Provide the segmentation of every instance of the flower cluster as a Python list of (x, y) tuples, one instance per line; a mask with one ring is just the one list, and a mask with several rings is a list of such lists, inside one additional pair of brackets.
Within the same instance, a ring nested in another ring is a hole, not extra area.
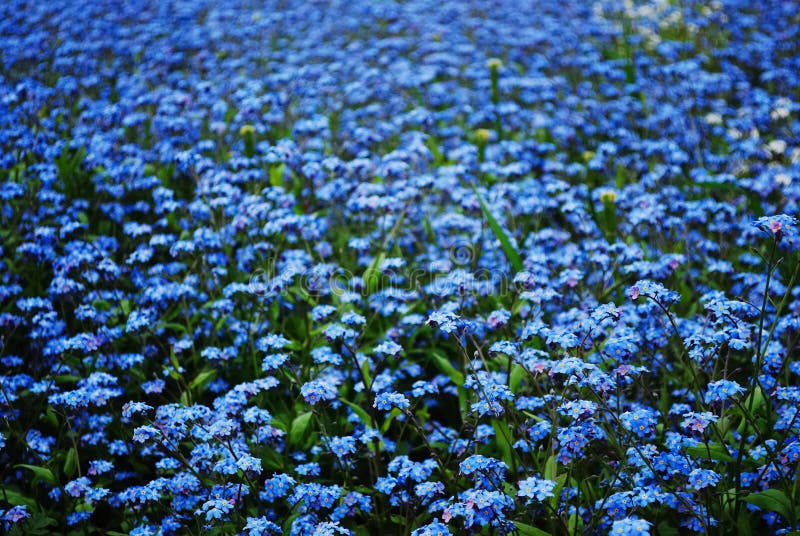
[(791, 534), (800, 531), (800, 66), (800, 3), (781, 0), (663, 1), (338, 1), (309, 3), (295, 0), (7, 1), (0, 3), (0, 512), (3, 534), (200, 534), (291, 535), (402, 534)]

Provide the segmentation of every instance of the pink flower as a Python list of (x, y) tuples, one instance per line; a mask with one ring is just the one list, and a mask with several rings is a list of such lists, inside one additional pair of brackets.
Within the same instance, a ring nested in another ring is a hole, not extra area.
[(638, 286), (633, 286), (628, 289), (627, 294), (630, 299), (635, 301), (640, 295), (640, 290)]

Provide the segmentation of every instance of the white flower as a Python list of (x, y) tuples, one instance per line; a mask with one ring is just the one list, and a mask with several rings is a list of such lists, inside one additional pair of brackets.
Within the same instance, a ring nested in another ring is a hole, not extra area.
[(780, 139), (776, 139), (768, 142), (768, 148), (771, 153), (780, 155), (786, 151), (787, 145), (786, 141)]

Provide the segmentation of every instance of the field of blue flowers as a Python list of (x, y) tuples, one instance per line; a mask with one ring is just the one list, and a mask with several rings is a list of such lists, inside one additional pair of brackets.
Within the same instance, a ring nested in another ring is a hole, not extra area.
[(0, 7), (0, 532), (18, 535), (493, 535), (800, 534), (800, 19), (800, 3), (780, 0), (479, 1), (9, 0)]

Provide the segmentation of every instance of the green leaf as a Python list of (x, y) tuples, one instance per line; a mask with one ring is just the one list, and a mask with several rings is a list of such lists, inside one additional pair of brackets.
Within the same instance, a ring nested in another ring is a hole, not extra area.
[(281, 470), (284, 466), (284, 459), (279, 455), (270, 449), (265, 451), (262, 457), (265, 469), (270, 470)]
[(188, 333), (188, 328), (182, 324), (170, 322), (164, 322), (159, 325), (159, 327), (165, 329), (169, 329), (183, 333)]
[(753, 529), (751, 525), (752, 523), (751, 519), (753, 515), (750, 511), (745, 508), (741, 508), (739, 512), (737, 519), (737, 536), (753, 536)]
[(361, 366), (361, 371), (363, 375), (364, 380), (368, 384), (363, 386), (366, 388), (371, 388), (372, 382), (370, 371), (370, 363), (368, 359), (364, 359), (364, 360)]
[(390, 249), (390, 245), (400, 230), (402, 222), (403, 223), (410, 201), (404, 207), (390, 231), (384, 239), (380, 249), (381, 253), (376, 256), (367, 268), (362, 276), (367, 293), (370, 294), (374, 291), (380, 282), (380, 265), (386, 257), (386, 252)]
[(556, 459), (554, 455), (551, 455), (545, 463), (545, 465), (543, 477), (548, 480), (556, 480), (558, 469), (558, 464)]
[(782, 491), (770, 488), (762, 492), (751, 494), (744, 498), (746, 502), (768, 511), (775, 512), (781, 515), (785, 520), (792, 521), (793, 517), (793, 506), (791, 501)]
[(721, 504), (724, 510), (727, 512), (733, 511), (737, 504), (737, 491), (734, 487), (720, 493)]
[(339, 398), (339, 401), (347, 405), (360, 417), (364, 424), (371, 425), (371, 419), (368, 413), (361, 407), (342, 398)]
[(473, 191), (477, 197), (482, 211), (495, 237), (500, 243), (507, 258), (513, 267), (518, 272), (522, 272), (524, 268), (521, 257), (500, 225), (494, 217), (476, 187), (472, 185)]
[(422, 225), (425, 232), (428, 240), (432, 243), (436, 243), (436, 235), (429, 218), (426, 216), (422, 221)]
[(169, 368), (164, 367), (164, 369), (168, 374), (171, 378), (179, 382), (181, 381), (182, 377), (182, 376), (178, 371), (177, 369)]
[(57, 524), (57, 521), (43, 514), (35, 514), (28, 519), (24, 526), (24, 534), (32, 536), (44, 536), (55, 533), (52, 529), (47, 528)]
[(520, 386), (522, 379), (524, 376), (525, 372), (524, 368), (520, 365), (516, 363), (512, 365), (510, 377), (509, 382), (509, 386), (512, 393), (516, 394)]
[(81, 378), (79, 376), (73, 375), (63, 374), (65, 375), (56, 375), (54, 378), (55, 383), (59, 385), (74, 383), (78, 382)]
[(77, 470), (78, 466), (78, 460), (77, 451), (75, 447), (73, 447), (67, 452), (63, 468), (64, 474), (70, 477), (74, 475)]
[(495, 439), (501, 454), (502, 461), (505, 462), (508, 467), (514, 467), (512, 453), (512, 444), (513, 436), (511, 431), (506, 423), (496, 419), (492, 419), (491, 424), (495, 432)]
[(754, 413), (758, 411), (764, 403), (765, 401), (764, 393), (760, 387), (756, 387), (753, 392), (746, 399), (744, 403), (744, 407), (748, 408), (750, 412)]
[(616, 235), (617, 227), (617, 222), (616, 205), (614, 200), (603, 200), (603, 210), (602, 217), (603, 223), (607, 236), (611, 238)]
[(686, 447), (686, 453), (693, 458), (708, 459), (716, 460), (726, 462), (733, 462), (734, 458), (729, 455), (725, 447), (719, 444), (701, 444), (694, 446)]
[(14, 506), (25, 505), (32, 509), (37, 509), (37, 501), (22, 494), (22, 493), (6, 488), (0, 488), (0, 499)]
[(297, 445), (301, 442), (309, 428), (313, 414), (310, 412), (305, 412), (294, 418), (291, 424), (288, 438), (288, 442), (293, 445)]
[(26, 464), (18, 464), (14, 467), (22, 467), (30, 470), (34, 473), (35, 477), (41, 480), (46, 482), (51, 485), (55, 486), (58, 483), (54, 475), (50, 469), (43, 467)]
[(437, 351), (432, 351), (430, 354), (435, 364), (440, 371), (448, 376), (453, 381), (456, 386), (463, 386), (465, 381), (464, 375), (456, 369), (445, 355)]
[(190, 382), (189, 387), (191, 389), (199, 388), (201, 390), (209, 383), (216, 378), (218, 373), (217, 370), (212, 368), (213, 369), (207, 369), (202, 371)]
[(387, 432), (393, 421), (397, 416), (403, 413), (399, 408), (393, 408), (382, 425), (381, 428), (381, 433), (384, 434)]
[(626, 173), (626, 169), (625, 165), (621, 163), (617, 163), (615, 170), (615, 179), (616, 189), (622, 190), (626, 182), (625, 177)]
[(224, 315), (219, 318), (216, 323), (214, 327), (215, 331), (219, 333), (222, 329), (225, 323), (228, 319), (228, 315)]
[(559, 505), (561, 492), (564, 487), (567, 480), (567, 474), (565, 473), (559, 476), (555, 479), (556, 485), (553, 490), (553, 497), (549, 498), (550, 505), (553, 511), (557, 511)]
[(535, 527), (518, 521), (514, 521), (514, 523), (517, 533), (522, 536), (550, 536), (550, 533), (544, 531)]
[(170, 362), (173, 368), (176, 373), (181, 370), (181, 366), (173, 349), (170, 349)]
[(376, 288), (380, 280), (380, 273), (379, 268), (381, 263), (386, 259), (386, 252), (382, 252), (376, 257), (375, 257), (364, 272), (362, 277), (367, 294), (371, 294)]
[(445, 162), (445, 158), (440, 149), (437, 140), (432, 136), (428, 136), (425, 144), (430, 151), (434, 159), (434, 166), (440, 166)]
[(575, 513), (574, 513), (569, 516), (567, 521), (567, 525), (568, 531), (569, 536), (573, 536), (583, 533), (584, 524), (582, 518)]
[(108, 311), (110, 307), (110, 303), (107, 300), (97, 299), (92, 302), (92, 306), (99, 310), (104, 311)]
[(59, 421), (54, 409), (51, 405), (48, 405), (43, 417), (45, 419), (52, 425), (55, 427), (59, 427)]
[(275, 187), (283, 187), (283, 180), (285, 169), (285, 163), (281, 163), (271, 167), (269, 172), (270, 184)]
[(667, 522), (663, 521), (657, 526), (656, 531), (657, 536), (678, 536), (679, 532), (676, 528), (672, 526)]
[[(743, 406), (748, 409), (749, 412), (755, 415), (765, 402), (764, 394), (760, 387), (756, 387), (745, 400)], [(741, 416), (741, 420), (737, 429), (740, 434), (744, 434), (750, 426), (742, 411), (738, 408), (733, 408), (735, 413)]]

